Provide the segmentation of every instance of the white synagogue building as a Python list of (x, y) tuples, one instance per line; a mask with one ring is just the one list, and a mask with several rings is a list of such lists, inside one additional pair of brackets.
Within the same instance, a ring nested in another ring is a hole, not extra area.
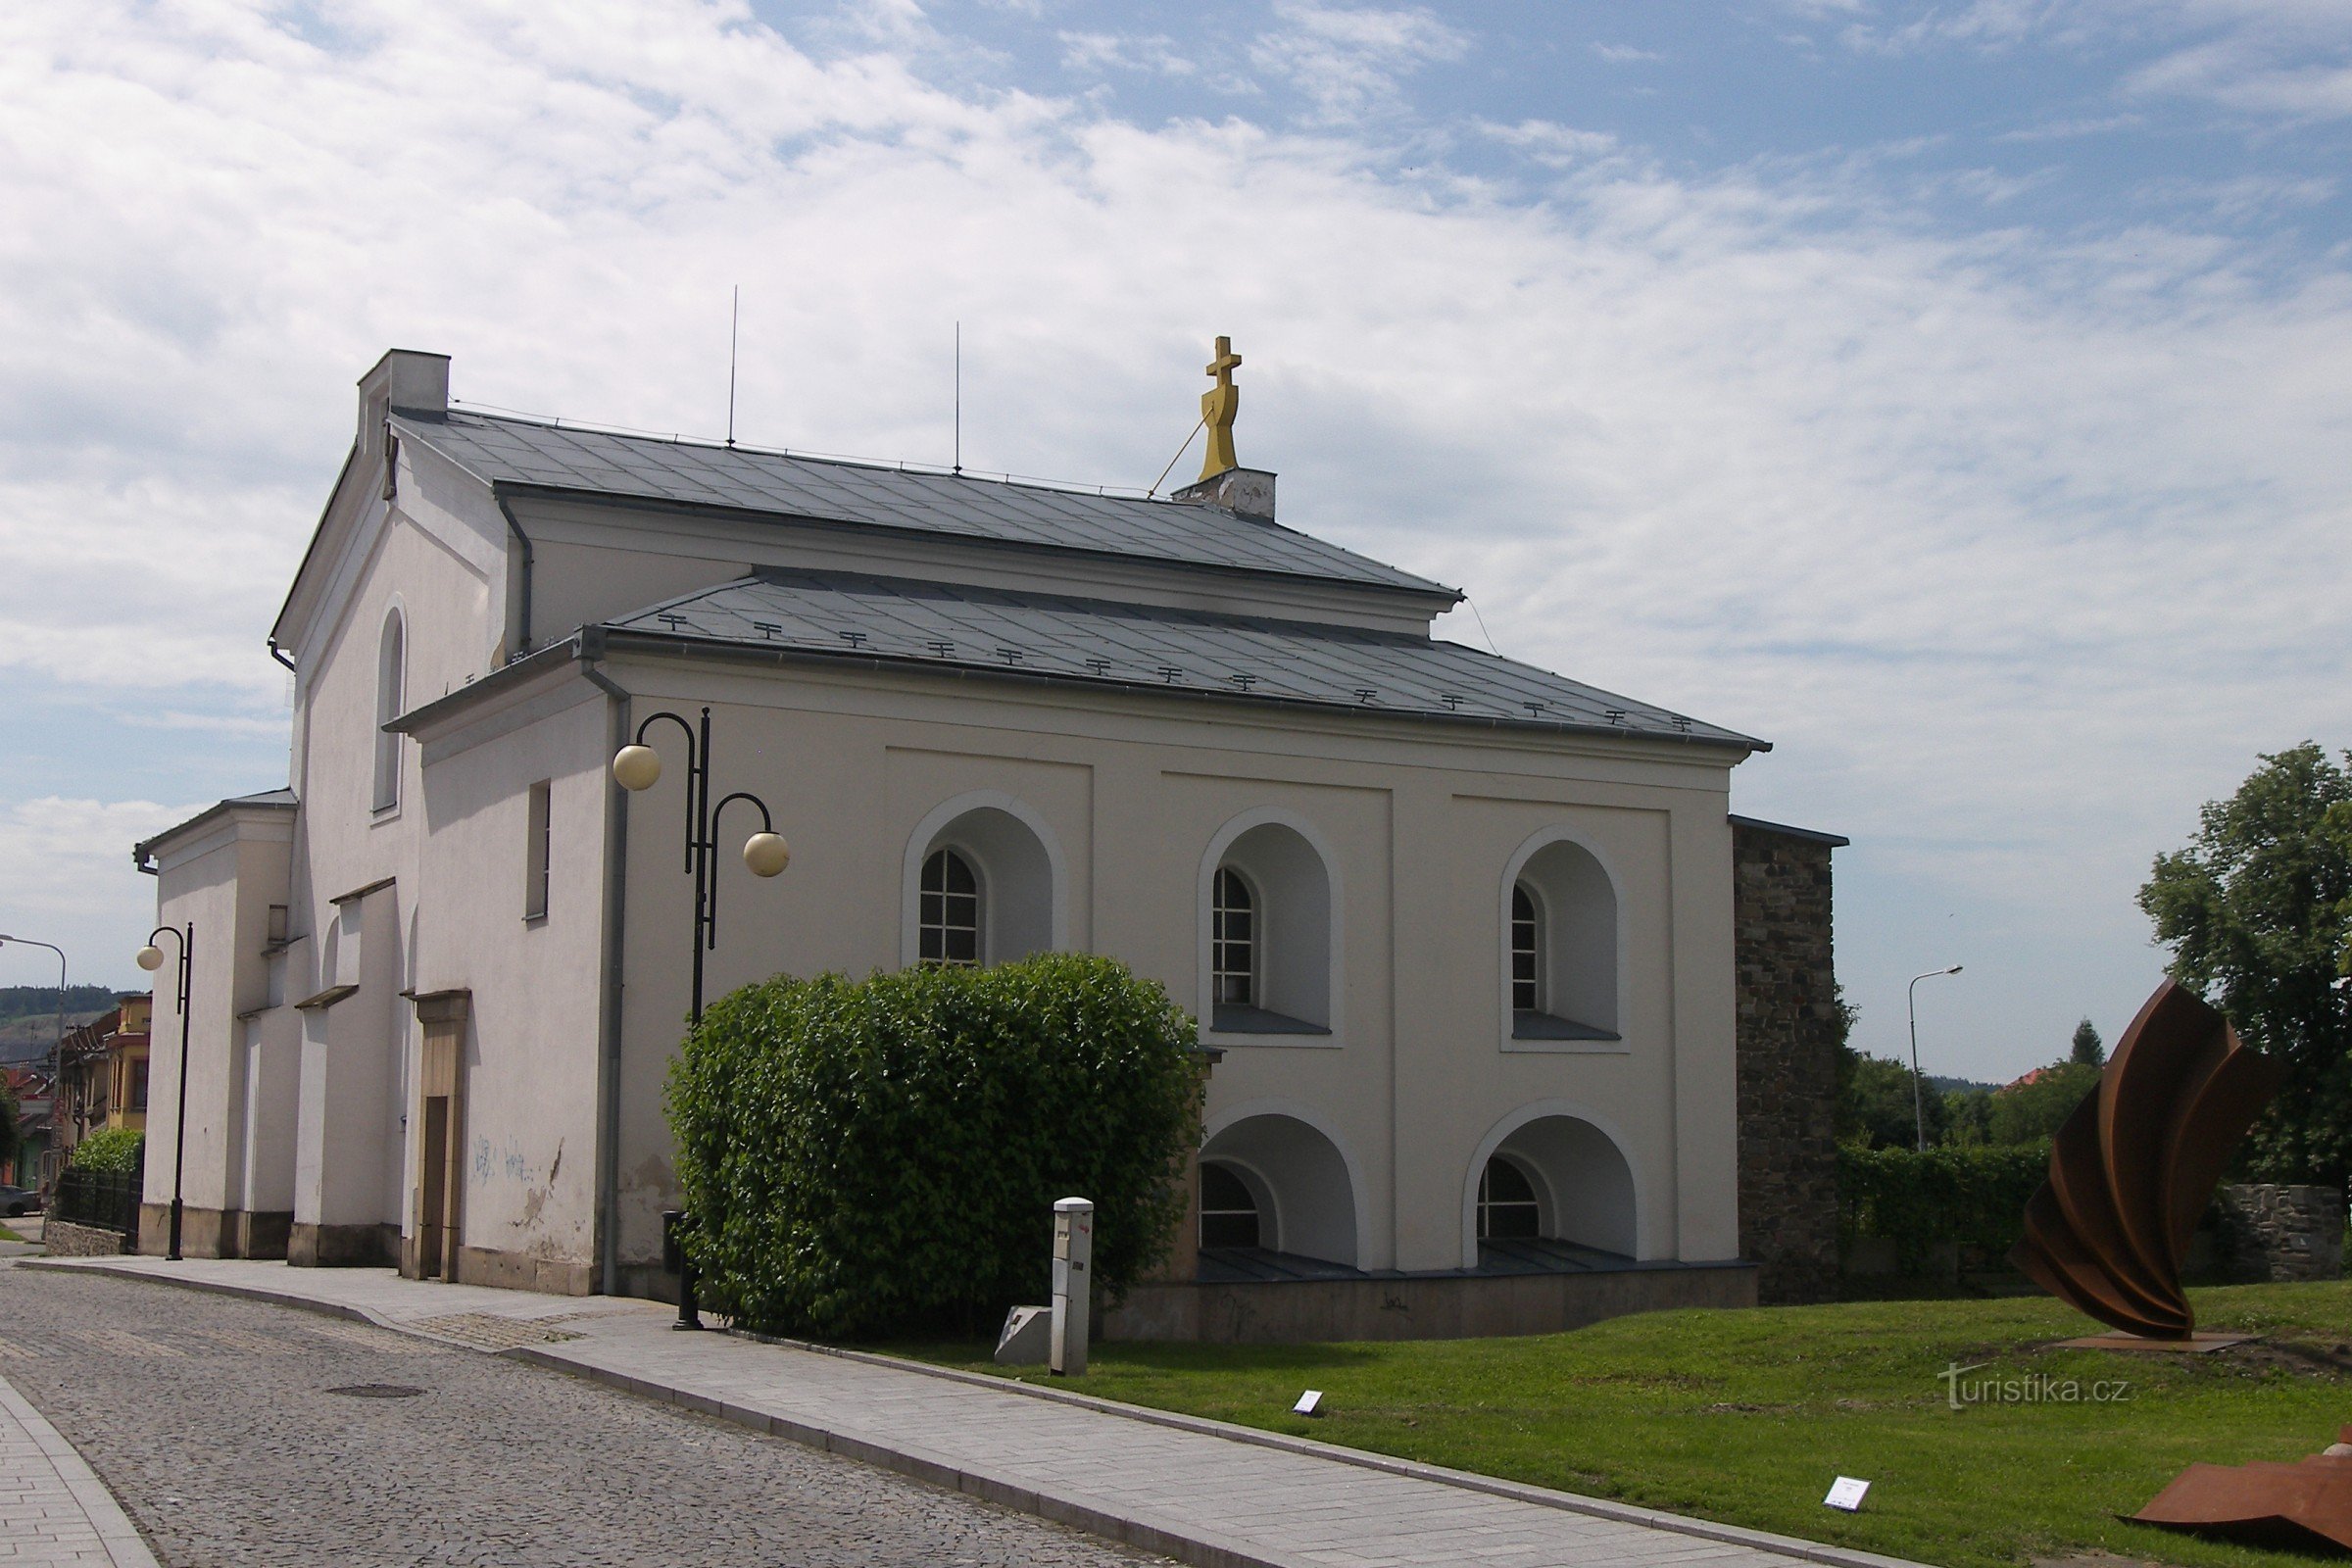
[[(775, 973), (1004, 960), (1048, 948), (1107, 954), (1168, 988), (1213, 1052), (1191, 1219), (1166, 1281), (1137, 1291), (1106, 1331), (1142, 1337), (1347, 1338), (1540, 1331), (1630, 1309), (1803, 1294), (1826, 1218), (1829, 849), (1842, 840), (1733, 817), (1731, 772), (1764, 742), (1432, 635), (1457, 591), (1282, 526), (1272, 474), (1233, 463), (1231, 354), (1212, 367), (1209, 472), (1172, 499), (1146, 499), (627, 434), (474, 412), (452, 402), (446, 357), (392, 351), (361, 379), (356, 438), (269, 638), (295, 684), (286, 787), (224, 802), (137, 847), (164, 924), (186, 930), (191, 956), (185, 1159), (174, 1146), (178, 1015), (171, 966), (159, 975), (143, 1246), (160, 1251), (177, 1165), (189, 1254), (267, 1257), (556, 1292), (668, 1295), (660, 1216), (678, 1200), (661, 1094), (699, 974), (710, 998)], [(781, 874), (755, 875), (745, 841), (770, 830), (791, 847)], [(688, 826), (700, 802), (718, 808), (699, 876)], [(614, 756), (640, 740), (659, 759), (621, 787)], [(709, 942), (696, 939), (703, 874), (716, 911)]]

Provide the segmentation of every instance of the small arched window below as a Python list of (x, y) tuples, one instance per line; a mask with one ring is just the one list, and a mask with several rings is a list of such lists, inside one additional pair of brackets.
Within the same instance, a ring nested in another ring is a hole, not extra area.
[(1213, 1002), (1215, 1005), (1249, 1007), (1257, 1005), (1257, 945), (1255, 900), (1248, 883), (1239, 872), (1227, 865), (1215, 872), (1212, 900), (1212, 949)]
[(955, 850), (941, 849), (927, 858), (921, 871), (918, 956), (922, 962), (974, 967), (980, 962), (980, 889), (970, 865)]
[(1477, 1236), (1480, 1241), (1537, 1239), (1542, 1233), (1540, 1206), (1534, 1187), (1525, 1172), (1503, 1156), (1491, 1156), (1481, 1178), (1477, 1199)]
[(1236, 1172), (1224, 1164), (1204, 1161), (1200, 1165), (1200, 1246), (1203, 1248), (1255, 1248), (1261, 1245), (1261, 1221), (1257, 1203), (1248, 1186)]

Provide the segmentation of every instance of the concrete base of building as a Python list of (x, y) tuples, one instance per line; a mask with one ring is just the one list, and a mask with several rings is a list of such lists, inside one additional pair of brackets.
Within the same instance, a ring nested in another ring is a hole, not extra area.
[(517, 1252), (461, 1246), (458, 1252), (458, 1283), (574, 1296), (594, 1294), (597, 1271), (586, 1261), (539, 1257)]
[(1757, 1269), (1751, 1262), (1711, 1265), (1679, 1264), (1571, 1273), (1396, 1276), (1216, 1284), (1150, 1284), (1133, 1287), (1124, 1302), (1101, 1319), (1105, 1340), (1272, 1344), (1490, 1337), (1561, 1332), (1620, 1315), (1686, 1307), (1744, 1307), (1757, 1305)]
[[(189, 1257), (278, 1259), (286, 1257), (293, 1215), (288, 1211), (263, 1212), (212, 1209), (183, 1204), (181, 1253)], [(170, 1245), (170, 1204), (142, 1203), (139, 1251), (147, 1255), (165, 1256)]]
[(120, 1231), (72, 1223), (51, 1218), (45, 1222), (42, 1240), (50, 1256), (112, 1256), (130, 1252), (129, 1238)]
[(397, 1227), (387, 1224), (330, 1225), (296, 1222), (290, 1224), (285, 1260), (296, 1267), (390, 1266), (396, 1262), (400, 1249)]

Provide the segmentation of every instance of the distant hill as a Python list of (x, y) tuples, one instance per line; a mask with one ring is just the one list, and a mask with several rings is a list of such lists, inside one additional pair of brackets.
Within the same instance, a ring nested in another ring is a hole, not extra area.
[[(57, 987), (0, 986), (0, 1062), (18, 1062), (45, 1058), (57, 1037), (59, 996)], [(66, 993), (66, 1026), (69, 1031), (106, 1013), (116, 1005), (120, 995), (114, 988), (93, 985), (68, 986)]]
[(1928, 1085), (1940, 1092), (1959, 1091), (1963, 1092), (1995, 1091), (2003, 1085), (1949, 1076), (1926, 1075)]

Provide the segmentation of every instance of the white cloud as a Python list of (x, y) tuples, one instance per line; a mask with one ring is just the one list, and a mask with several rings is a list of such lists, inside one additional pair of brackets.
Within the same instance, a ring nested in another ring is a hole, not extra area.
[[(2352, 489), (2338, 383), (2352, 353), (2352, 283), (2189, 229), (2055, 240), (2025, 229), (1942, 235), (1802, 171), (1672, 178), (1604, 135), (1542, 122), (1464, 127), (1550, 171), (1542, 202), (1438, 173), (1399, 177), (1382, 150), (1336, 128), (1463, 40), (1423, 12), (1287, 7), (1271, 57), (1333, 118), (1311, 138), (1233, 121), (1139, 128), (1071, 102), (934, 85), (899, 47), (873, 42), (819, 60), (728, 4), (585, 4), (511, 13), (353, 3), (330, 39), (302, 36), (262, 3), (178, 8), (99, 0), (0, 15), (0, 669), (87, 691), (93, 706), (254, 717), (284, 695), (260, 644), (351, 435), (351, 381), (389, 344), (452, 352), (462, 399), (705, 434), (724, 423), (728, 288), (744, 285), (740, 428), (753, 441), (935, 461), (949, 452), (951, 323), (964, 321), (964, 453), (976, 466), (1143, 484), (1193, 423), (1205, 339), (1229, 331), (1249, 358), (1242, 456), (1283, 470), (1286, 518), (1472, 589), (1504, 652), (1771, 737), (1783, 750), (1740, 770), (1742, 807), (1854, 833), (1890, 876), (1978, 901), (2011, 931), (2132, 943), (2131, 884), (2266, 747), (2352, 735)], [(0, 815), (0, 886), (71, 914), (78, 865), (128, 878), (126, 848), (165, 808), (56, 801)], [(123, 882), (112, 924), (135, 925), (137, 882)]]
[(1660, 61), (1664, 56), (1656, 52), (1626, 44), (1611, 44), (1595, 42), (1591, 46), (1593, 53), (1604, 62), (1611, 64), (1624, 64)]
[(1393, 101), (1399, 80), (1429, 63), (1457, 59), (1469, 49), (1470, 39), (1423, 8), (1387, 8), (1317, 3), (1313, 0), (1275, 0), (1275, 24), (1252, 43), (1250, 57), (1258, 70), (1286, 80), (1311, 99), (1322, 119), (1334, 122), (1354, 120)]
[(2352, 8), (2331, 0), (1961, 0), (1891, 18), (1882, 9), (1858, 3), (1826, 6), (1815, 0), (1783, 0), (1784, 6), (1818, 22), (1841, 13), (1848, 18), (1838, 36), (1849, 48), (1866, 53), (1910, 54), (1949, 48), (1999, 52), (2037, 44), (2100, 58), (2123, 46), (2147, 57), (2118, 83), (2126, 97), (2197, 99), (2256, 116), (2296, 120), (2339, 119), (2352, 114)]
[[(139, 801), (116, 802), (50, 796), (0, 806), (0, 931), (64, 948), (72, 983), (123, 984), (138, 974), (130, 958), (152, 923), (153, 882), (135, 870), (129, 858), (132, 844), (191, 815), (197, 808)], [(0, 948), (0, 984), (56, 984), (55, 955), (11, 944)]]
[(1199, 66), (1167, 33), (1132, 34), (1064, 31), (1058, 34), (1065, 70), (1092, 74), (1114, 70), (1185, 78), (1196, 74)]

